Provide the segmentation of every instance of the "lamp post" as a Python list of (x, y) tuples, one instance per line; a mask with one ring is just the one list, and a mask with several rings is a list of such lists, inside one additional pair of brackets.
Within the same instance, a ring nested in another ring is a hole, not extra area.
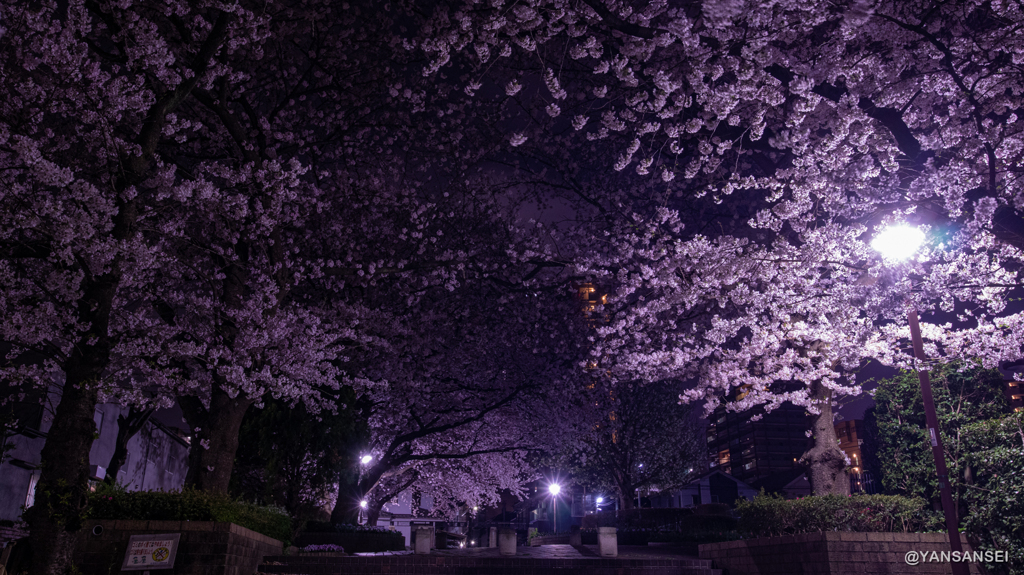
[[(948, 473), (928, 371), (921, 369), (919, 363), (917, 368), (930, 443), (935, 463), (939, 489), (951, 551), (962, 553), (962, 547), (958, 525), (956, 509), (954, 507)], [(902, 226), (887, 228), (873, 240), (871, 245), (874, 249), (890, 259), (903, 260), (913, 255), (924, 240), (924, 234), (918, 229)], [(912, 302), (908, 307), (908, 319), (915, 358), (920, 362), (926, 361), (917, 310)], [(951, 561), (952, 575), (969, 575), (968, 563)]]
[(557, 533), (557, 517), (556, 498), (560, 492), (561, 488), (558, 483), (553, 483), (549, 485), (549, 491), (552, 497), (552, 511), (553, 533)]

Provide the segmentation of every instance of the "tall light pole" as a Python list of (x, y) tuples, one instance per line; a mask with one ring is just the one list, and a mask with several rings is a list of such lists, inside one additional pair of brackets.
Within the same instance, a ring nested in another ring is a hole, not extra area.
[(549, 491), (552, 497), (552, 512), (553, 530), (553, 534), (557, 532), (557, 515), (556, 498), (560, 492), (561, 488), (558, 483), (553, 483), (549, 485)]
[[(935, 463), (940, 494), (951, 551), (963, 553), (956, 512), (954, 505), (933, 396), (928, 371), (923, 369), (919, 363), (916, 370), (918, 373), (929, 438)], [(897, 226), (886, 229), (873, 240), (871, 245), (876, 250), (892, 260), (904, 260), (913, 255), (924, 240), (924, 235), (919, 229), (903, 226)], [(908, 318), (914, 354), (918, 362), (926, 361), (917, 310), (912, 302), (908, 306)], [(969, 575), (968, 563), (951, 561), (952, 575)]]

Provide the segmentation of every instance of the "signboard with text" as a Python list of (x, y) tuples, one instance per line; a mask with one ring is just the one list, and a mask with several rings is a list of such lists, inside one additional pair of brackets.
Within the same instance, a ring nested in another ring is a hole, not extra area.
[(165, 569), (173, 568), (179, 541), (181, 533), (174, 534), (142, 535), (131, 535), (121, 571)]

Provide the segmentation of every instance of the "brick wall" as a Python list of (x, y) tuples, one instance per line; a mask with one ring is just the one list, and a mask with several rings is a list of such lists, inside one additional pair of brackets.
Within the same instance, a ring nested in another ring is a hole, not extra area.
[[(81, 575), (106, 575), (119, 573), (130, 536), (139, 535), (181, 533), (174, 570), (155, 570), (154, 574), (179, 575), (253, 575), (265, 555), (280, 555), (284, 551), (282, 542), (231, 523), (175, 521), (152, 521), (96, 520), (86, 522), (76, 548), (75, 563)], [(91, 532), (97, 524), (104, 528), (99, 536)]]
[[(948, 535), (944, 534), (827, 532), (699, 545), (699, 558), (712, 560), (716, 568), (724, 569), (731, 575), (834, 575), (852, 573), (870, 575), (881, 574), (909, 573), (926, 575), (951, 573), (949, 563), (923, 562), (914, 566), (907, 565), (905, 558), (908, 551), (949, 551)], [(971, 574), (980, 573), (977, 564), (971, 563)], [(964, 550), (970, 549), (965, 536), (961, 535)]]

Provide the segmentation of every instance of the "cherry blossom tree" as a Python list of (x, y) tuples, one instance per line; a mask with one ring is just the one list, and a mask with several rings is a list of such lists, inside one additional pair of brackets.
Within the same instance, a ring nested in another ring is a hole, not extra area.
[[(374, 457), (353, 484), (341, 486), (332, 519), (342, 522), (360, 500), (369, 501), (371, 521), (400, 490), (411, 487), (434, 495), (436, 501), (452, 508), (456, 501), (493, 502), (501, 489), (519, 490), (523, 481), (532, 480), (524, 455), (563, 440), (557, 405), (565, 404), (579, 386), (577, 362), (584, 354), (580, 341), (585, 329), (575, 301), (564, 288), (555, 292), (561, 297), (545, 297), (535, 281), (546, 274), (534, 266), (510, 266), (477, 259), (456, 288), (432, 287), (404, 302), (404, 315), (392, 317), (393, 332), (381, 337), (389, 343), (358, 372), (358, 378), (376, 382), (367, 386), (364, 398), (372, 437), (367, 453)], [(557, 285), (553, 277), (543, 279)]]
[[(736, 409), (791, 400), (819, 414), (814, 430), (818, 445), (807, 455), (818, 492), (830, 492), (844, 465), (831, 441), (831, 396), (859, 391), (851, 373), (869, 356), (903, 367), (911, 363), (896, 345), (906, 334), (905, 301), (922, 310), (962, 314), (959, 326), (925, 326), (930, 353), (956, 358), (982, 357), (986, 366), (1021, 355), (1020, 315), (1003, 312), (1012, 289), (1020, 285), (1022, 195), (1018, 181), (1020, 153), (1019, 7), (1003, 3), (864, 3), (832, 4), (708, 2), (678, 6), (662, 2), (594, 2), (443, 4), (434, 11), (434, 25), (415, 45), (433, 58), (425, 73), (464, 65), (476, 83), (504, 85), (507, 94), (532, 111), (527, 129), (511, 134), (512, 143), (556, 142), (567, 150), (604, 140), (620, 150), (610, 167), (665, 182), (645, 186), (647, 202), (636, 203), (637, 194), (613, 191), (597, 210), (625, 212), (616, 245), (593, 258), (592, 274), (618, 281), (619, 320), (601, 332), (606, 345), (596, 351), (626, 378), (696, 377), (697, 385), (684, 400), (719, 398), (731, 386), (752, 383), (755, 390)], [(912, 263), (893, 267), (866, 246), (880, 227), (899, 221), (924, 226), (932, 235), (928, 246)], [(692, 216), (691, 204), (724, 204), (741, 220), (710, 230)], [(770, 393), (775, 379), (804, 381), (801, 392)], [(563, 129), (562, 114), (571, 115), (575, 135)], [(506, 83), (507, 74), (518, 67), (522, 77)], [(543, 86), (523, 96), (524, 86)]]
[(682, 386), (677, 381), (665, 380), (649, 384), (631, 385), (625, 382), (610, 383), (596, 376), (580, 395), (576, 408), (575, 433), (581, 436), (579, 440), (565, 443), (559, 453), (564, 467), (570, 469), (575, 482), (595, 488), (606, 488), (616, 493), (622, 509), (632, 509), (638, 490), (652, 490), (666, 491), (679, 487), (702, 470), (706, 453), (704, 427), (699, 419), (702, 414), (688, 406), (676, 404)]

